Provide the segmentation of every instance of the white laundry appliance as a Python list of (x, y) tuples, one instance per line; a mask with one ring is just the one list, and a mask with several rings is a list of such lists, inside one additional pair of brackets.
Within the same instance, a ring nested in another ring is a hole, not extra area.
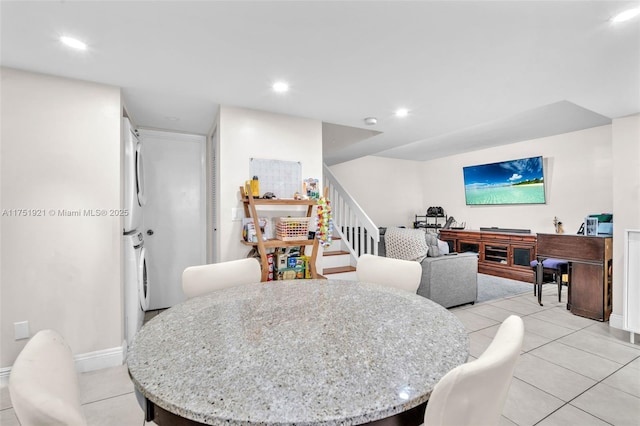
[(142, 207), (145, 203), (144, 178), (142, 150), (142, 146), (128, 118), (123, 117), (123, 130), (122, 134), (124, 142), (124, 169), (123, 173), (124, 191), (124, 207), (129, 213), (124, 216), (123, 227), (123, 233), (126, 234), (141, 231), (142, 221)]
[(142, 230), (142, 206), (145, 204), (142, 154), (141, 145), (135, 132), (128, 118), (124, 117), (122, 123), (124, 158), (123, 177), (124, 209), (128, 211), (123, 221), (124, 285), (124, 329), (126, 345), (130, 345), (135, 334), (141, 328), (144, 318), (144, 313), (149, 307), (149, 287), (147, 277), (147, 259)]
[(146, 254), (142, 233), (138, 232), (124, 236), (124, 279), (125, 287), (124, 291), (125, 331), (125, 339), (128, 345), (130, 345), (135, 334), (142, 326), (145, 312), (149, 306), (149, 287), (147, 277)]

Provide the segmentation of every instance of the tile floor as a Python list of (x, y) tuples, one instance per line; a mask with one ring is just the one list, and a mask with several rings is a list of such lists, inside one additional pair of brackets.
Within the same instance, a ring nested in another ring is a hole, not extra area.
[[(608, 324), (575, 316), (565, 309), (565, 303), (558, 303), (555, 286), (545, 286), (543, 293), (544, 306), (540, 307), (532, 293), (455, 308), (451, 310), (466, 326), (470, 336), (472, 357), (478, 357), (491, 341), (501, 321), (511, 314), (517, 314), (523, 318), (525, 325), (524, 345), (503, 413), (501, 426), (632, 425), (640, 425), (640, 345), (630, 345), (628, 333), (610, 328)], [(80, 374), (80, 383), (83, 408), (90, 425), (144, 426), (155, 424), (144, 422), (142, 410), (138, 406), (126, 368), (123, 366)], [(12, 408), (6, 386), (0, 393), (0, 425), (5, 426), (19, 425)]]

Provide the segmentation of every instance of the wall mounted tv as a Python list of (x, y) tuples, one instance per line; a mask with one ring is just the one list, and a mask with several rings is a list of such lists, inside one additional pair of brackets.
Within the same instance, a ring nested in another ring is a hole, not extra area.
[(543, 157), (539, 156), (487, 164), (463, 167), (465, 195), (467, 205), (493, 205), (516, 204), (542, 204), (546, 203), (543, 167)]

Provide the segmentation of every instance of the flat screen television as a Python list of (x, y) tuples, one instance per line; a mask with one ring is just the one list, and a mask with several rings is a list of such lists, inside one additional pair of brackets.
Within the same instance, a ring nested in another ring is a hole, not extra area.
[(464, 167), (463, 168), (465, 196), (467, 205), (493, 205), (516, 204), (542, 204), (546, 203), (542, 156)]

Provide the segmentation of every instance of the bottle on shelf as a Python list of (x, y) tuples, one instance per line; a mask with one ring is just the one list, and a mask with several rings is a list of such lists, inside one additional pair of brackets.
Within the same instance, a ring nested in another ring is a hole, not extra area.
[(250, 183), (251, 193), (254, 198), (259, 198), (260, 196), (259, 181), (258, 176), (253, 176), (253, 178)]

